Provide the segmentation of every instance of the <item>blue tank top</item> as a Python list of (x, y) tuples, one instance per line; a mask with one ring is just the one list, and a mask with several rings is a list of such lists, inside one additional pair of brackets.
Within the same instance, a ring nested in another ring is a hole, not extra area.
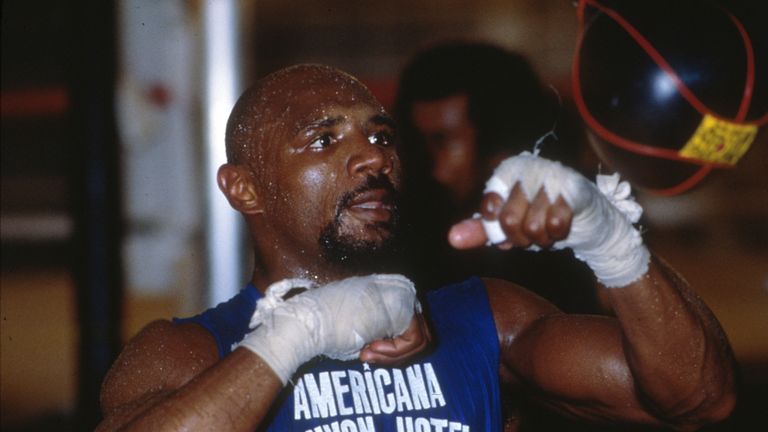
[[(497, 333), (483, 283), (479, 278), (471, 278), (462, 283), (447, 286), (429, 293), (426, 304), (436, 343), (434, 349), (399, 367), (382, 367), (357, 361), (340, 361), (319, 357), (301, 367), (281, 394), (271, 420), (268, 431), (335, 432), (420, 432), (424, 431), (459, 432), (501, 431), (502, 423), (499, 389), (499, 347)], [(262, 295), (255, 287), (249, 285), (232, 299), (194, 317), (174, 320), (177, 322), (194, 322), (206, 328), (216, 339), (221, 357), (226, 356), (249, 330), (248, 325), (257, 301)]]

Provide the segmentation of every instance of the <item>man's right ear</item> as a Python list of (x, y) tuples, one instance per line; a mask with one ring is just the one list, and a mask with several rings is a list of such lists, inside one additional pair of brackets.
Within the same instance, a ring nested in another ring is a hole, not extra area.
[(226, 163), (219, 168), (217, 175), (217, 181), (220, 189), (226, 197), (232, 207), (243, 214), (256, 214), (264, 212), (259, 194), (249, 169), (241, 165)]

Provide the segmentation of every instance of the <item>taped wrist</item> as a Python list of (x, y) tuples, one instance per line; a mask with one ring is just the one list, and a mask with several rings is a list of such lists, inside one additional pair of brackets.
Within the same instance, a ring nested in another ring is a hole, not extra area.
[[(486, 184), (485, 193), (494, 192), (507, 199), (512, 188), (518, 183), (530, 203), (539, 190), (543, 188), (550, 203), (554, 203), (558, 196), (562, 196), (574, 214), (568, 238), (553, 244), (554, 249), (571, 248), (577, 258), (585, 262), (592, 269), (599, 281), (608, 287), (622, 287), (634, 282), (647, 272), (650, 255), (642, 240), (640, 232), (632, 225), (638, 221), (643, 210), (632, 198), (629, 183), (620, 182), (618, 174), (608, 176), (598, 175), (597, 186), (575, 171), (559, 163), (542, 158), (525, 151), (502, 162)], [(498, 221), (482, 220), (490, 245), (505, 242), (506, 237)], [(535, 246), (528, 249), (538, 250)]]
[[(390, 274), (377, 274), (350, 278), (320, 286), (304, 279), (287, 279), (271, 285), (258, 303), (250, 324), (253, 330), (237, 346), (245, 347), (260, 356), (273, 370), (285, 385), (299, 366), (316, 356), (323, 355), (336, 359), (347, 360), (357, 358), (361, 349), (367, 344), (375, 340), (400, 335), (407, 329), (415, 311), (421, 311), (413, 282), (403, 276)], [(284, 301), (283, 296), (291, 289), (304, 286), (309, 289)]]

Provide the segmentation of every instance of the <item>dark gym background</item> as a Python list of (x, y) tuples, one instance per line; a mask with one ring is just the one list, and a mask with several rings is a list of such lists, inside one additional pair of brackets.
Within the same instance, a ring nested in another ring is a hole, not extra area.
[[(202, 225), (192, 225), (189, 256), (178, 264), (178, 273), (192, 276), (171, 281), (166, 289), (150, 291), (132, 285), (124, 263), (126, 231), (146, 229), (126, 223), (125, 148), (116, 114), (116, 84), (124, 57), (117, 43), (121, 31), (119, 15), (129, 8), (152, 7), (153, 1), (82, 1), (78, 2), (6, 0), (2, 2), (2, 186), (1, 363), (2, 431), (91, 430), (98, 420), (97, 399), (99, 381), (121, 345), (150, 320), (195, 310), (203, 304), (197, 271), (202, 259)], [(385, 103), (391, 103), (398, 71), (407, 57), (424, 44), (448, 37), (474, 37), (521, 51), (529, 57), (544, 81), (557, 88), (568, 104), (570, 66), (577, 29), (575, 10), (570, 0), (442, 0), (365, 2), (353, 0), (240, 1), (244, 80), (295, 62), (320, 61), (343, 68), (363, 78)], [(742, 398), (733, 419), (710, 430), (751, 430), (761, 423), (768, 385), (768, 145), (764, 141), (755, 146), (735, 169), (717, 172), (691, 192), (671, 199), (639, 194), (646, 208), (646, 240), (690, 280), (721, 320), (738, 355), (742, 376)], [(199, 37), (201, 8), (205, 0), (174, 1), (193, 37)], [(139, 93), (159, 110), (172, 98), (159, 83)], [(768, 20), (760, 0), (738, 2)], [(194, 92), (188, 97), (191, 116), (199, 115), (200, 96)], [(198, 137), (189, 144), (199, 170), (202, 150)], [(595, 161), (582, 142), (585, 161)], [(199, 52), (199, 39), (192, 40), (192, 52)], [(198, 178), (190, 181), (205, 183), (214, 179)], [(193, 80), (202, 72), (191, 71)]]

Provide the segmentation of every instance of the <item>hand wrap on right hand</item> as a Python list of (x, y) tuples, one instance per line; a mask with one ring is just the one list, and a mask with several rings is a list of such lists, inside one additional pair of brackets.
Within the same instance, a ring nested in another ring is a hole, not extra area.
[[(318, 355), (344, 360), (356, 358), (363, 347), (374, 340), (401, 335), (408, 327), (414, 313), (420, 309), (413, 283), (403, 276), (378, 274), (369, 276), (353, 277), (318, 287), (310, 281), (298, 279), (289, 279), (275, 283), (268, 288), (266, 296), (257, 303), (257, 307), (250, 324), (253, 330), (238, 344), (256, 353), (269, 365), (285, 384), (298, 367)], [(282, 296), (293, 287), (306, 287), (310, 289), (283, 301)]]
[[(647, 272), (650, 255), (633, 223), (638, 222), (643, 210), (631, 197), (629, 183), (619, 181), (618, 173), (611, 176), (598, 175), (597, 186), (572, 169), (550, 160), (539, 157), (528, 152), (524, 152), (502, 162), (487, 183), (485, 193), (494, 192), (506, 200), (515, 184), (519, 183), (530, 203), (542, 187), (550, 203), (554, 203), (558, 196), (562, 196), (574, 213), (569, 235), (565, 239), (554, 244), (553, 249), (571, 248), (577, 258), (587, 263), (602, 284), (608, 287), (621, 287), (630, 284)], [(506, 237), (498, 221), (482, 221), (491, 245), (505, 242)]]

